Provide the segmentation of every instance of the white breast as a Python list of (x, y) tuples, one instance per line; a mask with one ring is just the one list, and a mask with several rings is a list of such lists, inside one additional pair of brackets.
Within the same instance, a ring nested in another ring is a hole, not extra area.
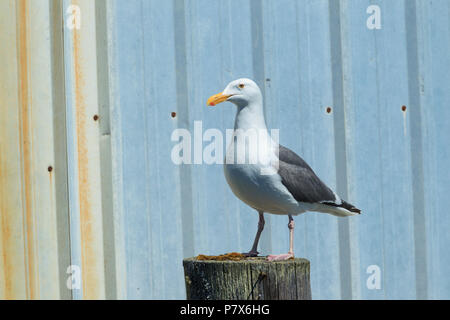
[(237, 136), (232, 142), (228, 148), (224, 166), (224, 172), (226, 179), (234, 194), (240, 199), (250, 206), (257, 210), (277, 214), (298, 214), (306, 211), (292, 196), (281, 182), (281, 177), (277, 174), (276, 165), (277, 158), (274, 152), (273, 143), (262, 144), (258, 144), (258, 148), (251, 148), (249, 139), (240, 139)]

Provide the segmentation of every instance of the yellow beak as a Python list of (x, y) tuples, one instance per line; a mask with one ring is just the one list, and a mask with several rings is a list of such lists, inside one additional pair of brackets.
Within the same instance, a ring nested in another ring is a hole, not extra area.
[(225, 101), (232, 95), (223, 95), (222, 93), (218, 93), (218, 94), (211, 96), (207, 101), (207, 106), (215, 106), (215, 105)]

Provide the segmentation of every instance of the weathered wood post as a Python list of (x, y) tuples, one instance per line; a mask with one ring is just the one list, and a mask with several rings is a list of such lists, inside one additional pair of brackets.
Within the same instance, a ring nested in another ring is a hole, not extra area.
[(264, 257), (249, 258), (236, 261), (200, 259), (196, 257), (183, 260), (187, 300), (311, 300), (310, 275), (310, 263), (307, 259), (297, 258), (285, 261), (269, 262)]

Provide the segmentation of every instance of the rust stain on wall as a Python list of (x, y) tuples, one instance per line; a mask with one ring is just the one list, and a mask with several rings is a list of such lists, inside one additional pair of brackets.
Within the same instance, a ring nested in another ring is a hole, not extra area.
[[(11, 186), (11, 181), (9, 180), (10, 162), (9, 158), (11, 157), (10, 144), (8, 142), (11, 138), (7, 135), (8, 129), (5, 117), (0, 117), (0, 208), (1, 230), (0, 229), (2, 252), (1, 261), (3, 274), (1, 275), (3, 287), (3, 294), (0, 298), (9, 300), (15, 298), (13, 285), (14, 277), (15, 265), (13, 257), (9, 254), (13, 246), (14, 241), (11, 230), (11, 198), (9, 194), (13, 188)], [(0, 86), (1, 102), (7, 102), (10, 106), (5, 103), (0, 103), (0, 111), (2, 115), (7, 114), (8, 107), (17, 107), (13, 105), (9, 96), (8, 98), (10, 87), (6, 86)], [(12, 55), (10, 52), (7, 57), (9, 65), (14, 63), (10, 59)], [(9, 12), (13, 12), (14, 3), (10, 2)], [(16, 53), (12, 47), (11, 49), (12, 52)]]
[(36, 257), (35, 225), (34, 216), (32, 208), (32, 149), (32, 137), (30, 128), (31, 106), (31, 94), (29, 86), (29, 65), (28, 38), (29, 30), (28, 15), (29, 11), (28, 4), (28, 0), (20, 0), (18, 4), (17, 18), (18, 40), (18, 47), (19, 91), (20, 136), (22, 156), (22, 170), (23, 178), (22, 182), (24, 210), (24, 220), (25, 224), (24, 229), (26, 237), (25, 241), (26, 247), (25, 251), (28, 284), (27, 287), (27, 296), (31, 299), (37, 299), (38, 283)]
[[(92, 214), (89, 177), (89, 165), (87, 131), (87, 119), (86, 104), (83, 90), (86, 85), (82, 67), (82, 60), (80, 31), (73, 28), (74, 67), (76, 122), (78, 165), (79, 195), (80, 217), (81, 240), (82, 277), (83, 281), (83, 299), (95, 299), (96, 285), (96, 279), (95, 268), (91, 268), (95, 263), (96, 256), (95, 251), (92, 245), (94, 237), (92, 225)], [(78, 2), (73, 1), (74, 5)]]
[[(12, 240), (11, 234), (9, 226), (8, 215), (8, 209), (6, 205), (8, 201), (7, 196), (7, 185), (6, 164), (3, 162), (2, 157), (3, 150), (0, 149), (0, 206), (1, 230), (3, 253), (1, 258), (3, 263), (3, 268), (4, 294), (3, 298), (8, 300), (14, 298), (13, 291), (12, 277), (12, 273), (14, 269), (13, 261), (8, 257), (8, 253), (7, 246)], [(2, 137), (5, 137), (5, 135), (2, 131)]]

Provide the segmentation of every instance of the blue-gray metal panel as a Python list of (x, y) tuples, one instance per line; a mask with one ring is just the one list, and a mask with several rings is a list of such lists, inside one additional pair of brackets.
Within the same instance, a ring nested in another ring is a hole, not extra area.
[[(123, 187), (123, 206), (120, 210), (125, 246), (125, 253), (123, 257), (126, 261), (126, 292), (124, 298), (179, 298), (184, 296), (181, 268), (182, 251), (181, 208), (183, 204), (180, 200), (178, 167), (171, 162), (170, 158), (171, 144), (171, 131), (177, 127), (177, 121), (171, 118), (171, 113), (176, 107), (176, 72), (174, 62), (173, 10), (171, 2), (159, 4), (146, 2), (116, 2), (114, 15), (116, 20), (116, 56), (119, 73), (117, 86), (120, 93), (120, 103), (116, 112), (120, 112), (120, 128), (112, 128), (114, 135), (119, 129), (121, 137), (117, 150), (121, 150), (123, 157), (120, 168)], [(159, 77), (160, 72), (153, 71), (159, 66), (164, 69), (164, 76)]]
[[(313, 168), (324, 181), (334, 188), (335, 182), (333, 115), (325, 112), (328, 106), (333, 107), (331, 85), (328, 13), (328, 2), (318, 1), (302, 5), (297, 1), (283, 1), (279, 4), (272, 1), (265, 1), (263, 5), (264, 37), (265, 53), (264, 60), (266, 68), (265, 78), (266, 111), (268, 126), (280, 130), (280, 143), (299, 153)], [(313, 297), (339, 298), (339, 250), (336, 218), (313, 213), (309, 213), (295, 218), (296, 223), (295, 246), (297, 255), (308, 256), (311, 262)], [(274, 252), (286, 252), (288, 248), (287, 217), (273, 216), (271, 220), (272, 224), (272, 240)], [(326, 263), (322, 260), (326, 256)]]
[[(183, 258), (182, 215), (183, 200), (179, 188), (180, 181), (179, 168), (169, 160), (171, 156), (171, 149), (166, 147), (171, 144), (171, 132), (178, 127), (176, 119), (172, 118), (171, 114), (176, 106), (177, 98), (176, 77), (174, 41), (173, 5), (170, 1), (163, 5), (157, 2), (143, 1), (144, 31), (144, 45), (145, 95), (145, 105), (148, 119), (146, 135), (148, 136), (149, 148), (147, 155), (149, 162), (150, 205), (150, 230), (152, 251), (151, 268), (151, 274), (160, 274), (160, 277), (152, 277), (153, 295), (155, 297), (162, 293), (167, 298), (179, 298), (184, 296), (182, 288), (184, 279), (180, 271), (182, 263), (173, 263)], [(155, 65), (166, 67), (165, 76), (159, 76), (159, 73), (153, 72)], [(155, 130), (159, 137), (155, 137)], [(183, 112), (185, 107), (178, 111)]]
[(111, 127), (113, 136), (119, 129), (121, 134), (120, 149), (122, 153), (121, 168), (123, 188), (123, 194), (119, 194), (123, 199), (123, 207), (118, 209), (122, 219), (123, 229), (125, 253), (123, 257), (126, 268), (126, 298), (138, 298), (151, 297), (151, 274), (150, 263), (152, 258), (149, 229), (150, 217), (149, 204), (150, 198), (147, 150), (148, 146), (146, 131), (147, 114), (145, 109), (143, 80), (145, 76), (143, 62), (143, 41), (142, 36), (143, 30), (141, 1), (131, 1), (126, 3), (120, 2), (115, 3), (115, 11), (117, 59), (119, 73), (117, 87), (120, 88), (120, 104), (115, 112), (120, 112), (120, 127)]
[[(396, 2), (382, 1), (380, 5), (383, 15), (383, 26), (380, 32), (372, 32), (373, 49), (376, 53), (377, 85), (377, 97), (376, 104), (365, 106), (367, 108), (377, 108), (379, 115), (379, 131), (381, 148), (380, 153), (380, 177), (382, 201), (379, 206), (383, 221), (384, 258), (383, 279), (382, 284), (385, 288), (385, 299), (415, 299), (415, 282), (410, 280), (415, 278), (414, 257), (414, 227), (410, 149), (410, 131), (408, 106), (408, 86), (406, 80), (408, 76), (405, 31), (405, 13), (404, 3), (400, 1)], [(401, 110), (404, 105), (407, 107), (406, 111)], [(363, 278), (368, 278), (366, 273)]]
[[(353, 296), (357, 298), (415, 298), (414, 271), (413, 218), (411, 192), (411, 173), (409, 157), (409, 139), (406, 115), (402, 113), (401, 105), (407, 104), (408, 92), (407, 75), (404, 33), (404, 11), (402, 3), (391, 4), (388, 10), (381, 6), (383, 14), (383, 27), (380, 31), (367, 30), (365, 23), (366, 16), (356, 14), (369, 6), (370, 1), (354, 3), (345, 2), (343, 6), (345, 28), (344, 37), (344, 64), (348, 63), (348, 84), (344, 84), (344, 93), (347, 97), (346, 106), (346, 118), (349, 172), (349, 193), (363, 209), (364, 216), (352, 222), (351, 241), (358, 243), (359, 273), (359, 287)], [(369, 265), (378, 265), (381, 269), (383, 279), (380, 290), (369, 290), (366, 284), (367, 275), (366, 270)], [(394, 241), (397, 237), (401, 237), (402, 241)]]

